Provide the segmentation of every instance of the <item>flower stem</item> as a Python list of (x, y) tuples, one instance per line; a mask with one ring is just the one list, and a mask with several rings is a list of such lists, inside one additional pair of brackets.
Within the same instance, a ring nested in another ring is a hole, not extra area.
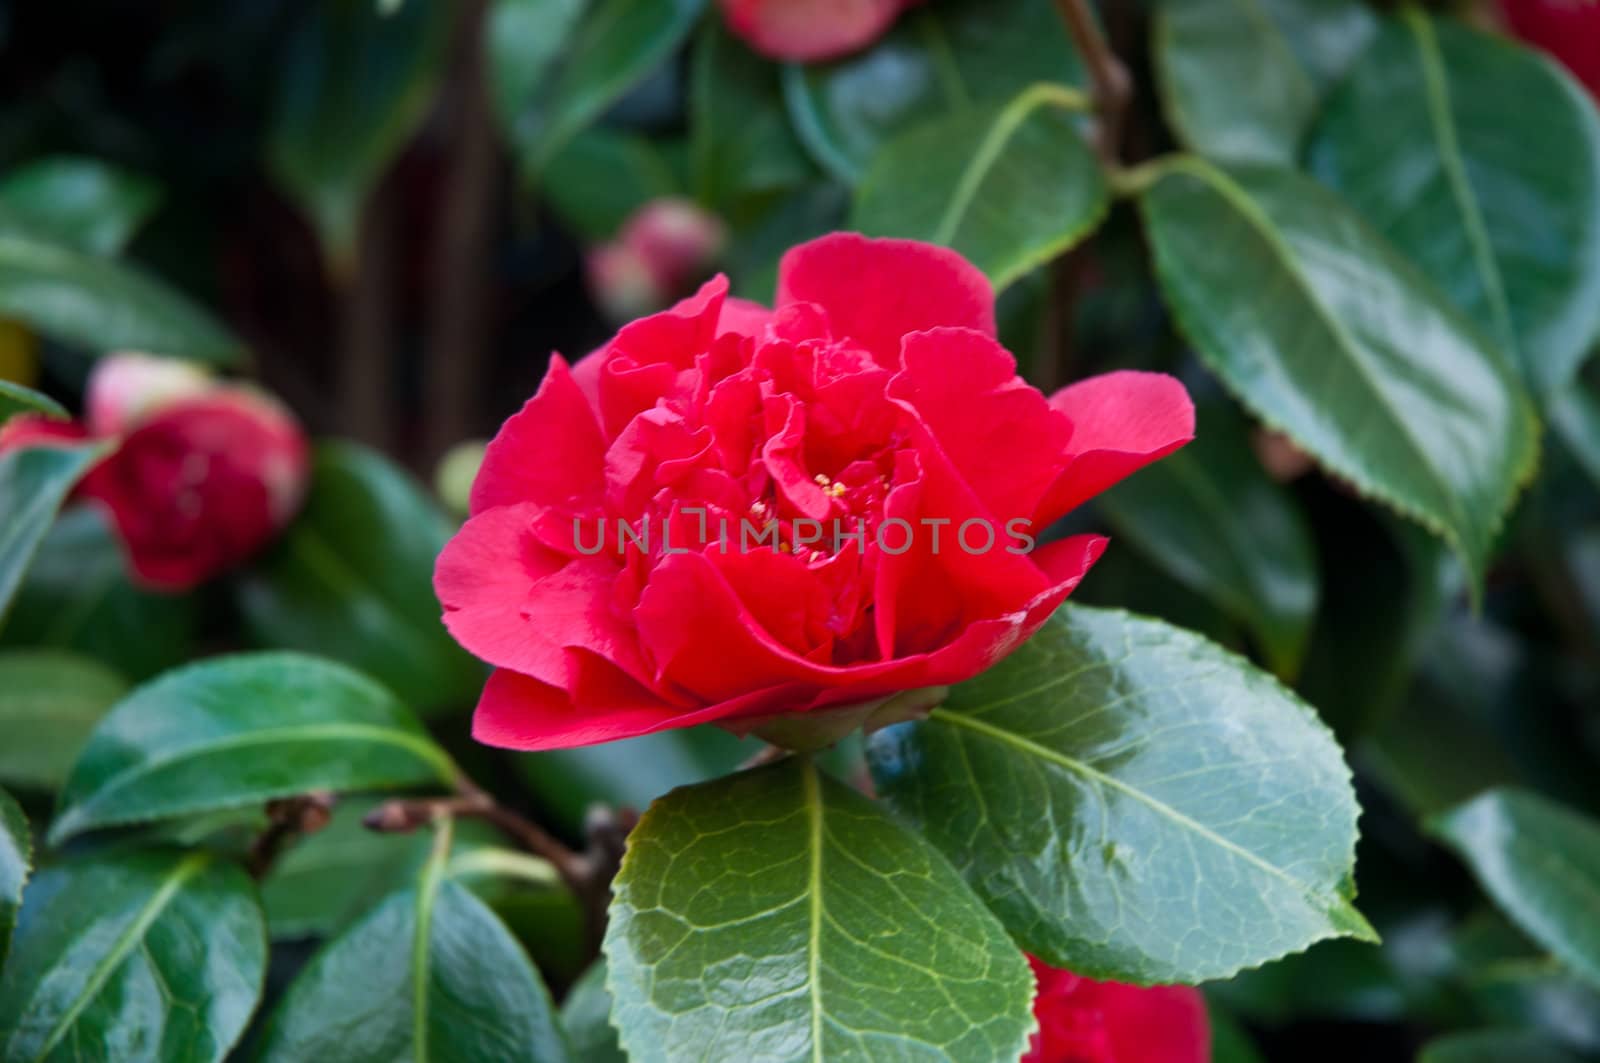
[(1087, 66), (1097, 119), (1095, 146), (1103, 164), (1114, 173), (1120, 166), (1120, 145), (1123, 119), (1133, 91), (1133, 82), (1125, 66), (1111, 49), (1090, 7), (1089, 0), (1056, 0), (1056, 6), (1066, 24), (1077, 50)]

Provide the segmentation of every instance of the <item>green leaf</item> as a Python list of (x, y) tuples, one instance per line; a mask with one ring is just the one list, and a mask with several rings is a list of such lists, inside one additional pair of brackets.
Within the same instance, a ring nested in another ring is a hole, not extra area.
[(0, 215), (14, 214), (25, 222), (30, 232), (37, 232), (85, 254), (104, 256), (117, 255), (158, 206), (161, 196), (159, 186), (151, 179), (88, 157), (56, 156), (37, 160), (9, 172), (0, 182)]
[(18, 911), (22, 901), (24, 887), (32, 866), (32, 839), (28, 823), (21, 809), (6, 791), (0, 790), (0, 969), (4, 968)]
[(244, 806), (315, 790), (352, 791), (455, 782), (457, 772), (450, 759), (392, 694), (365, 676), (328, 661), (292, 653), (256, 653), (213, 658), (167, 674), (143, 686), (119, 703), (95, 730), (70, 773), (49, 836), (53, 844), (90, 829)]
[(1515, 371), (1435, 290), (1335, 196), (1307, 178), (1287, 170), (1245, 167), (1227, 172), (1184, 156), (1157, 166), (1140, 196), (1161, 287), (1179, 325), (1205, 362), (1254, 412), (1364, 494), (1377, 497), (1448, 541), (1480, 584), (1499, 525), (1537, 459), (1537, 422)]
[(606, 965), (603, 957), (591, 965), (572, 987), (562, 1005), (561, 1016), (573, 1048), (574, 1058), (589, 1063), (628, 1063), (628, 1056), (622, 1052), (616, 1029), (610, 1023), (612, 1000), (606, 985)]
[(454, 4), (411, 2), (389, 16), (382, 14), (370, 0), (319, 0), (308, 6), (283, 56), (275, 110), (268, 131), (267, 156), (273, 176), (311, 219), (330, 262), (338, 269), (348, 269), (355, 253), (361, 214), (369, 193), (424, 119), (442, 73)]
[(668, 60), (690, 33), (705, 6), (706, 0), (661, 0), (646, 4), (631, 0), (596, 0), (572, 37), (559, 66), (545, 90), (539, 93), (532, 112), (519, 125), (527, 131), (518, 145), (525, 165), (535, 171), (629, 90)]
[(1452, 1034), (1432, 1041), (1425, 1045), (1417, 1058), (1417, 1063), (1503, 1063), (1513, 1060), (1517, 1063), (1580, 1063), (1580, 1058), (1538, 1032), (1523, 1030), (1487, 1030)]
[(1319, 579), (1311, 528), (1290, 493), (1267, 476), (1251, 447), (1248, 424), (1223, 403), (1201, 404), (1195, 441), (1116, 487), (1098, 500), (1119, 535), (1131, 541), (1157, 566), (1249, 628), (1273, 671), (1284, 678), (1296, 676), (1304, 657), (1319, 596)]
[(77, 506), (63, 512), (43, 540), (15, 601), (12, 614), (0, 634), (0, 642), (11, 645), (71, 648), (96, 658), (136, 682), (187, 661), (192, 656), (199, 619), (195, 595), (155, 594), (141, 590), (130, 581), (126, 560), (102, 509), (92, 506)]
[[(430, 842), (424, 833), (403, 834), (375, 832), (363, 826), (363, 817), (381, 802), (381, 798), (352, 797), (338, 801), (327, 827), (297, 841), (275, 861), (260, 888), (272, 940), (334, 936), (369, 911), (375, 903), (415, 876), (430, 852)], [(466, 821), (457, 825), (457, 860), (475, 855), (500, 837), (496, 831), (481, 822)], [(476, 848), (464, 849), (463, 842), (470, 841)]]
[(1099, 224), (1108, 206), (1107, 188), (1098, 163), (1077, 128), (1087, 100), (1077, 91), (1046, 83), (1033, 86), (1011, 100), (931, 120), (886, 144), (859, 185), (851, 226), (867, 234), (913, 238), (952, 247), (986, 272), (999, 290), (1073, 246)]
[(162, 355), (224, 365), (236, 363), (244, 353), (241, 344), (213, 316), (173, 289), (133, 265), (97, 257), (63, 246), (16, 234), (0, 233), (0, 315), (18, 320), (53, 340), (97, 354), (118, 350), (154, 351)]
[(42, 540), (67, 496), (78, 481), (100, 456), (100, 448), (47, 446), (11, 450), (0, 454), (0, 513), (5, 517), (0, 523), (0, 623), (4, 620), (7, 610)]
[(1300, 144), (1318, 109), (1322, 94), (1345, 70), (1372, 38), (1377, 21), (1361, 0), (1163, 0), (1155, 15), (1153, 48), (1163, 109), (1180, 140), (1190, 149), (1217, 160), (1292, 164), (1298, 157)]
[(698, 200), (727, 216), (736, 216), (750, 198), (799, 187), (813, 179), (815, 171), (793, 131), (783, 100), (778, 68), (733, 37), (717, 18), (707, 22), (695, 45), (689, 94), (690, 156), (691, 186)]
[(1336, 936), (1376, 939), (1351, 902), (1358, 809), (1340, 750), (1312, 710), (1269, 676), (1200, 637), (1154, 620), (1068, 604), (1020, 650), (980, 677), (957, 686), (927, 720), (890, 727), (871, 737), (868, 759), (880, 794), (948, 856), (1027, 952), (1083, 975), (1144, 984), (1216, 979)]
[(245, 1027), (260, 995), (267, 955), (264, 927), (252, 884), (240, 869), (207, 853), (141, 852), (50, 867), (39, 874), (28, 889), (12, 956), (0, 981), (0, 1059), (33, 1061), (222, 1060)]
[(1410, 10), (1390, 21), (1324, 111), (1308, 153), (1312, 170), (1341, 193), (1508, 352), (1518, 352), (1527, 380), (1542, 393), (1566, 387), (1600, 335), (1600, 117), (1583, 88), (1547, 57), (1456, 22)]
[(586, 241), (595, 242), (611, 239), (635, 210), (652, 199), (683, 194), (683, 190), (657, 140), (594, 127), (579, 134), (548, 162), (542, 174), (542, 191), (557, 214)]
[(4, 379), (0, 379), (0, 425), (15, 415), (26, 413), (40, 413), (63, 419), (70, 417), (65, 408), (45, 394)]
[(402, 470), (377, 453), (350, 443), (332, 442), (319, 445), (313, 462), (311, 490), (305, 508), (271, 551), (235, 581), (237, 597), (249, 638), (259, 647), (304, 650), (341, 661), (377, 678), (423, 714), (473, 703), (484, 676), (483, 669), (448, 636), (432, 586), (433, 562), (454, 529), (436, 505)]
[(339, 1060), (345, 1063), (388, 1063), (400, 1059), (487, 1063), (503, 1060), (560, 1063), (573, 1059), (546, 989), (518, 943), (488, 909), (465, 888), (444, 878), (450, 827), (445, 824), (415, 885), (389, 896), (368, 915), (322, 950), (293, 982), (268, 1023), (257, 1059), (265, 1063), (304, 1063), (311, 1060)]
[(1242, 1026), (1227, 1012), (1212, 1006), (1207, 1009), (1212, 1034), (1211, 1063), (1265, 1063), (1264, 1058)]
[(635, 1063), (693, 1058), (873, 1060), (958, 1059), (966, 1063), (1018, 1059), (1031, 1031), (1031, 973), (1004, 931), (939, 855), (867, 799), (821, 773), (807, 758), (792, 757), (775, 764), (673, 792), (652, 805), (633, 832), (614, 891), (604, 948), (620, 1041)]
[(54, 790), (62, 784), (77, 754), (100, 719), (128, 690), (123, 678), (99, 661), (81, 654), (50, 649), (0, 649), (0, 733), (8, 736), (0, 751), (0, 782), (25, 789)]
[(1027, 0), (954, 0), (931, 8), (912, 10), (870, 50), (828, 63), (788, 66), (784, 72), (785, 96), (796, 132), (817, 162), (832, 175), (852, 185), (865, 175), (882, 145), (911, 128), (941, 114), (1012, 98), (1035, 82), (1082, 83), (1081, 65), (1051, 4)]
[(568, 42), (590, 0), (493, 0), (485, 26), (485, 43), (491, 99), (507, 140), (514, 144), (524, 144), (537, 133), (537, 120), (529, 110)]
[(1486, 891), (1522, 930), (1592, 984), (1600, 987), (1600, 922), (1593, 916), (1600, 903), (1600, 823), (1531, 793), (1511, 788), (1496, 788), (1430, 822), (1429, 830), (1458, 853), (1469, 865)]

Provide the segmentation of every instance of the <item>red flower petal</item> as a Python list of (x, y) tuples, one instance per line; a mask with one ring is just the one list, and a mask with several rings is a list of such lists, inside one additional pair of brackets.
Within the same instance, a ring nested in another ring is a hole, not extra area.
[(1181, 382), (1165, 374), (1125, 370), (1089, 378), (1058, 391), (1048, 402), (1073, 422), (1067, 450), (1070, 459), (1038, 509), (1037, 522), (1041, 528), (1146, 465), (1182, 447), (1194, 438), (1194, 406)]
[(1204, 997), (1193, 987), (1173, 986), (1143, 988), (1112, 982), (1098, 982), (1044, 964), (1029, 956), (1038, 986), (1034, 1008), (1040, 1027), (1021, 1063), (1210, 1063), (1210, 1032)]
[(548, 506), (563, 506), (595, 500), (603, 489), (605, 447), (594, 412), (562, 357), (552, 354), (548, 371), (537, 393), (505, 423), (490, 444), (470, 495), (470, 512), (475, 515), (493, 507), (533, 502)]
[(849, 338), (869, 351), (882, 366), (899, 367), (902, 339), (906, 334), (944, 326), (967, 327), (993, 337), (996, 333), (993, 290), (987, 278), (972, 264), (952, 250), (911, 240), (867, 238), (855, 233), (835, 233), (791, 249), (780, 262), (777, 307), (797, 302), (815, 303), (827, 313), (834, 337)]

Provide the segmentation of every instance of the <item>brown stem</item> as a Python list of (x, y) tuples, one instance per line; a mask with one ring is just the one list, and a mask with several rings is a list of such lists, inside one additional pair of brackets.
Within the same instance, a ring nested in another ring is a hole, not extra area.
[(444, 815), (479, 818), (491, 823), (531, 853), (550, 863), (584, 911), (588, 943), (596, 956), (604, 933), (611, 882), (619, 869), (627, 835), (638, 820), (632, 809), (609, 810), (595, 806), (586, 818), (588, 844), (583, 852), (574, 851), (540, 826), (500, 804), (468, 778), (458, 780), (458, 796), (391, 800), (373, 810), (363, 821), (367, 828), (382, 832), (409, 832)]
[(457, 9), (455, 68), (446, 102), (447, 124), (453, 134), (451, 156), (441, 195), (440, 223), (431, 284), (432, 304), (424, 350), (423, 382), (427, 403), (423, 461), (429, 465), (472, 431), (475, 404), (481, 396), (485, 365), (485, 293), (490, 289), (488, 262), (498, 153), (484, 68), (482, 25), (487, 4), (482, 0), (465, 0)]
[(1127, 69), (1111, 49), (1090, 7), (1089, 0), (1056, 0), (1056, 5), (1066, 24), (1077, 50), (1088, 68), (1097, 119), (1096, 148), (1104, 165), (1113, 168), (1119, 167), (1122, 121), (1133, 92), (1133, 83)]
[(739, 770), (745, 770), (776, 762), (789, 754), (789, 751), (778, 746), (768, 744), (750, 756), (739, 766)]
[(284, 846), (294, 837), (316, 833), (328, 825), (336, 796), (327, 792), (315, 792), (269, 802), (266, 807), (269, 824), (253, 842), (246, 860), (247, 871), (258, 881), (264, 879)]

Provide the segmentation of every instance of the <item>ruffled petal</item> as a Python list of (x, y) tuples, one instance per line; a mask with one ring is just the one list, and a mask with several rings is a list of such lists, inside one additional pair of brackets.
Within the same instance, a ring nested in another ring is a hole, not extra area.
[(870, 239), (854, 233), (834, 233), (791, 249), (780, 262), (777, 307), (799, 302), (815, 303), (825, 311), (835, 338), (847, 338), (867, 349), (880, 364), (891, 368), (899, 366), (902, 339), (906, 334), (944, 326), (968, 327), (993, 337), (996, 333), (993, 289), (984, 274), (953, 250), (919, 242), (899, 239)]
[(1049, 403), (1072, 421), (1072, 434), (1067, 447), (1068, 462), (1039, 507), (1036, 519), (1041, 528), (1150, 463), (1184, 446), (1194, 438), (1195, 418), (1193, 403), (1181, 382), (1165, 374), (1127, 370), (1095, 376), (1063, 389), (1050, 398)]
[(470, 496), (470, 512), (475, 515), (494, 507), (529, 502), (550, 506), (590, 505), (598, 498), (603, 486), (605, 446), (593, 409), (562, 357), (552, 354), (549, 369), (537, 393), (505, 423), (488, 447)]

